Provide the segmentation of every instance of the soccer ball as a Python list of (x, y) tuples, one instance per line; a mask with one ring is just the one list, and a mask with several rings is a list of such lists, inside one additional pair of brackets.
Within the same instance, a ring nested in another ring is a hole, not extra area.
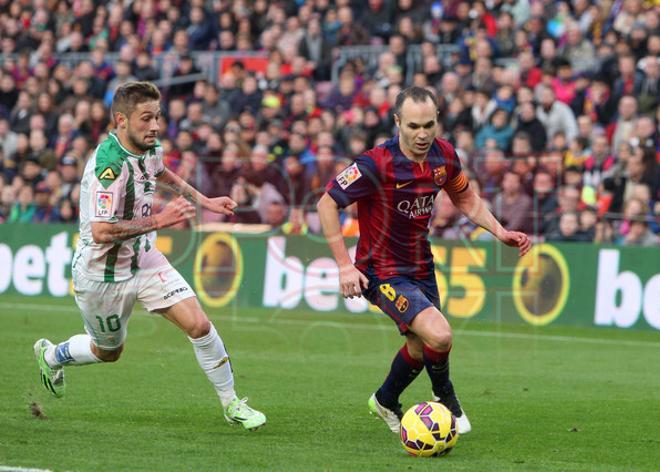
[(425, 457), (445, 455), (456, 445), (458, 438), (456, 419), (446, 407), (440, 403), (434, 402), (423, 402), (412, 407), (406, 412), (401, 420), (400, 435), (402, 444), (407, 453), (414, 456)]

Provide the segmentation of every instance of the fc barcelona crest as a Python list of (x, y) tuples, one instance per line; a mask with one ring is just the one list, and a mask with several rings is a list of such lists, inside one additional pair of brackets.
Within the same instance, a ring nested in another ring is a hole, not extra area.
[(403, 313), (407, 310), (409, 306), (409, 302), (407, 298), (402, 295), (400, 295), (396, 301), (395, 304), (396, 308), (402, 313)]
[(445, 166), (440, 166), (433, 169), (433, 179), (436, 185), (441, 186), (443, 186), (447, 179), (447, 172)]

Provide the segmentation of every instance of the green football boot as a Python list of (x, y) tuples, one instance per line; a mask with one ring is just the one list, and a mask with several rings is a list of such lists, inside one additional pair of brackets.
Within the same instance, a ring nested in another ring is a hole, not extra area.
[(368, 401), (368, 406), (371, 414), (380, 418), (384, 421), (389, 429), (395, 434), (399, 434), (400, 430), (400, 421), (403, 415), (400, 404), (388, 407), (380, 403), (377, 398), (375, 393), (371, 395)]
[(57, 368), (53, 368), (48, 365), (45, 359), (45, 353), (47, 349), (53, 345), (49, 340), (41, 338), (34, 345), (34, 353), (39, 367), (41, 382), (46, 390), (57, 398), (63, 397), (65, 393), (65, 388), (64, 369), (61, 367)]
[(253, 409), (247, 405), (247, 398), (240, 399), (236, 398), (224, 409), (224, 418), (231, 424), (241, 424), (246, 429), (250, 431), (254, 431), (266, 424), (266, 416), (262, 413)]

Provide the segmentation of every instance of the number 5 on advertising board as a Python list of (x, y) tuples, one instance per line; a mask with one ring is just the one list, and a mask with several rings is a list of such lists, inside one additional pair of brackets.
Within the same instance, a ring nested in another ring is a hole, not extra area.
[(436, 269), (435, 273), (440, 295), (442, 311), (454, 317), (469, 318), (480, 312), (484, 306), (486, 295), (485, 285), (482, 277), (478, 274), (470, 272), (470, 268), (477, 269), (483, 269), (486, 264), (486, 249), (471, 247), (455, 247), (451, 249), (450, 259), (447, 258), (447, 247), (432, 245), (431, 249), (436, 265), (447, 267), (448, 278), (440, 271)]

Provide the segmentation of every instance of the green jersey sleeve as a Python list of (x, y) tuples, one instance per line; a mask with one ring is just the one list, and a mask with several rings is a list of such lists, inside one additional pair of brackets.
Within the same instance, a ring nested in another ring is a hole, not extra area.
[(107, 140), (98, 149), (96, 158), (95, 175), (98, 180), (105, 189), (106, 189), (120, 177), (123, 168), (124, 156), (122, 152), (111, 140)]

